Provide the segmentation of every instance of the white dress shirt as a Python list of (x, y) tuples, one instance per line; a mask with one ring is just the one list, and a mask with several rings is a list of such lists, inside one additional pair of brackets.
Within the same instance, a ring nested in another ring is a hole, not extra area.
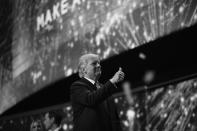
[(94, 86), (95, 82), (95, 81), (86, 77), (83, 77), (92, 83)]

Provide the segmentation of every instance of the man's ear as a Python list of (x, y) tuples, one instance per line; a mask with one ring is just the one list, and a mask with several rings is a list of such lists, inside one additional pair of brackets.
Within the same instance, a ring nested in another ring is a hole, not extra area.
[(84, 69), (82, 69), (84, 74), (88, 73), (87, 72), (85, 67), (82, 68)]

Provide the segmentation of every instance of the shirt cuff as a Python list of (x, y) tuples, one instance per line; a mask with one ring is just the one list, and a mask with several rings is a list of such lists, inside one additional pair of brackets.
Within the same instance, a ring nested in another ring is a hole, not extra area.
[(109, 81), (113, 86), (114, 84), (114, 86), (117, 90), (118, 86), (117, 88), (116, 84), (112, 83), (109, 79)]

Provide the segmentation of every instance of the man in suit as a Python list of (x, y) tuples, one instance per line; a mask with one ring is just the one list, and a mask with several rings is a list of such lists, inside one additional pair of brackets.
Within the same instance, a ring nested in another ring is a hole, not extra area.
[(100, 60), (99, 56), (95, 54), (86, 54), (82, 56), (81, 56), (79, 60), (78, 70), (79, 76), (81, 79), (75, 82), (71, 85), (71, 101), (73, 108), (74, 116), (73, 114), (74, 120), (73, 119), (74, 126), (74, 130), (72, 131), (121, 131), (120, 123), (116, 109), (115, 104), (110, 98), (111, 95), (116, 92), (117, 88), (116, 84), (124, 79), (124, 72), (123, 74), (121, 67), (115, 74), (111, 79), (104, 84), (103, 85), (99, 84), (98, 84), (98, 80), (101, 75), (101, 71)]
[(54, 111), (49, 111), (51, 112), (47, 112), (44, 114), (44, 118), (43, 122), (44, 126), (47, 131), (63, 131), (62, 127), (61, 126), (62, 116), (56, 112)]

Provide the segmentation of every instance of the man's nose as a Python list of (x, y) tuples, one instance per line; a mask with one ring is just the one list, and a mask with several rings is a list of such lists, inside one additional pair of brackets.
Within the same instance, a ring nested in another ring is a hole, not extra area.
[(101, 67), (100, 63), (98, 63), (97, 62), (96, 67)]

